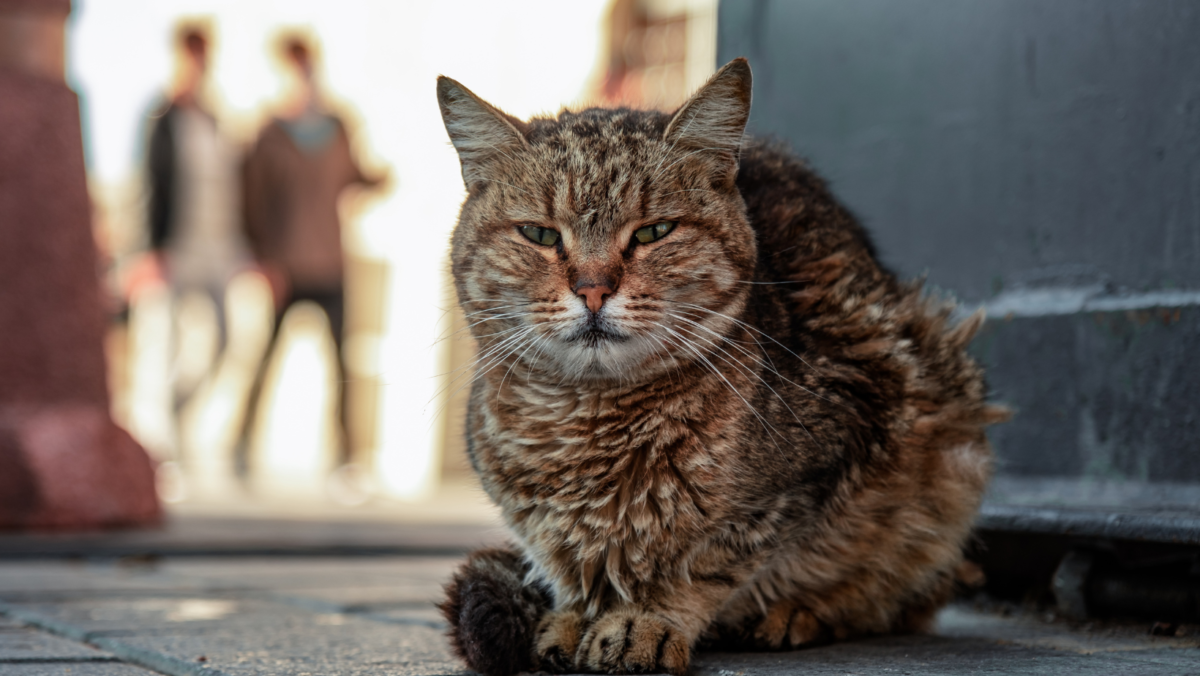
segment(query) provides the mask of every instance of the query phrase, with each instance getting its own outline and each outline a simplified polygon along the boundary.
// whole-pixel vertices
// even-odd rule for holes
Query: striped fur
[[[741,137],[750,107],[750,68],[741,58],[726,66],[674,115],[623,109],[586,109],[523,122],[509,117],[445,77],[437,87],[448,132],[461,155],[469,193],[453,238],[452,261],[457,293],[478,345],[466,431],[471,461],[513,531],[520,571],[504,578],[549,591],[545,612],[513,612],[506,641],[528,650],[533,669],[686,673],[691,651],[699,644],[778,649],[867,634],[921,629],[949,595],[991,467],[984,427],[1005,418],[1004,410],[987,404],[982,372],[964,351],[979,322],[951,323],[951,304],[923,294],[919,284],[901,283],[878,263],[866,233],[806,165],[784,149]],[[445,604],[456,642],[485,642],[497,631],[453,610],[478,567],[465,566]],[[573,289],[596,279],[611,284],[614,292],[594,316]],[[647,245],[631,239],[637,229],[664,220],[679,224],[666,237]],[[523,224],[551,228],[562,234],[557,246],[539,246],[520,234]],[[472,669],[502,675],[508,667],[464,654]]]

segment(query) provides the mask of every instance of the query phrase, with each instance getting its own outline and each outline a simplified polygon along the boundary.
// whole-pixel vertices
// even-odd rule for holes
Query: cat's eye
[[[634,237],[639,243],[646,244],[660,239],[673,230],[676,224],[675,222],[666,221],[643,227],[634,232]]]
[[[524,236],[531,241],[537,244],[545,246],[554,246],[559,240],[560,236],[559,232],[551,229],[538,226],[528,225],[518,227]]]

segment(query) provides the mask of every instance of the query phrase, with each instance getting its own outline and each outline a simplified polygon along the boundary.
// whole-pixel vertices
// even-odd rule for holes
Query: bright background
[[[68,82],[81,96],[89,173],[101,239],[118,267],[139,249],[143,229],[141,169],[145,116],[163,96],[173,76],[173,31],[180,19],[203,19],[212,26],[210,105],[229,137],[248,145],[283,92],[282,70],[271,41],[283,29],[302,29],[317,39],[320,79],[336,110],[347,119],[360,163],[369,169],[389,169],[392,182],[388,191],[345,208],[344,239],[347,255],[386,264],[381,329],[353,336],[347,347],[352,370],[379,379],[381,388],[368,470],[374,494],[414,501],[427,497],[437,488],[448,426],[437,418],[446,403],[448,372],[460,365],[444,336],[452,322],[446,246],[464,194],[457,158],[446,137],[435,98],[435,78],[445,73],[516,116],[551,113],[599,94],[615,49],[667,53],[666,40],[684,40],[691,56],[680,79],[692,88],[712,72],[715,49],[715,1],[611,2],[607,0],[445,0],[423,3],[382,0],[78,0],[69,27]],[[289,352],[277,365],[276,379],[289,384],[273,399],[258,461],[267,473],[312,477],[317,485],[328,468],[329,454],[319,447],[328,432],[316,422],[328,397],[328,345],[319,339],[320,319],[302,317],[292,322]],[[161,376],[166,352],[150,344],[166,332],[165,315],[136,311],[129,334],[147,336],[122,367],[127,386],[115,395],[117,417],[150,447],[169,445]],[[614,8],[650,17],[693,16],[686,33],[668,29],[640,33],[613,47],[610,29]],[[236,405],[214,393],[193,437],[209,452],[217,454],[214,429]],[[678,105],[674,95],[644,97],[640,103]]]

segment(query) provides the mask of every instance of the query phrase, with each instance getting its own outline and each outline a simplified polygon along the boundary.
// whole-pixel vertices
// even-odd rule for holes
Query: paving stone
[[[394,608],[383,610],[375,610],[362,613],[358,616],[374,621],[405,625],[416,625],[425,626],[437,629],[445,629],[447,625],[440,611],[436,607],[430,606]]]
[[[335,603],[354,605],[376,602],[389,603],[431,600],[440,597],[442,585],[449,577],[458,560],[447,558],[389,558],[383,559],[255,559],[245,560],[195,559],[142,563],[0,563],[0,599],[12,600],[45,599],[120,595],[129,592],[183,594],[191,592],[241,592],[254,590],[275,591],[287,594],[303,594]]]
[[[769,676],[797,674],[808,676],[843,676],[847,674],[893,676],[908,674],[926,676],[959,676],[963,674],[1016,674],[1036,676],[1067,676],[1103,674],[1120,674],[1130,676],[1172,676],[1200,671],[1200,654],[1189,664],[1171,664],[1124,658],[1130,653],[1098,653],[1088,655],[1070,652],[1001,644],[989,640],[928,636],[906,636],[853,641],[819,648],[777,654],[703,654],[697,657],[695,676]]]
[[[290,600],[309,601],[313,606],[354,612],[375,609],[387,609],[400,606],[416,606],[431,607],[442,600],[444,594],[441,585],[425,583],[403,582],[388,586],[374,587],[321,588],[299,589],[284,588],[272,592],[272,597]]]
[[[24,627],[24,624],[14,619],[1,615],[0,616],[0,631],[11,629],[18,629]]]
[[[1173,666],[1181,669],[1176,673],[1196,674],[1200,673],[1200,654],[1194,649],[1181,648],[1183,649],[1166,649],[1144,650],[1133,652],[1112,653],[1112,656],[1125,660]]]
[[[211,585],[202,580],[192,579],[167,573],[151,563],[108,563],[28,562],[16,563],[0,563],[0,599],[13,600],[40,597],[52,597],[59,598],[118,592],[144,592],[211,589]]]
[[[160,676],[154,672],[131,665],[119,663],[72,662],[30,663],[25,664],[0,662],[0,673],[4,676]]]
[[[172,562],[164,568],[171,574],[194,581],[206,580],[213,589],[222,587],[268,591],[270,596],[324,611],[344,610],[353,612],[417,605],[429,606],[441,600],[443,586],[459,561],[453,558],[437,557],[388,557],[361,560],[333,559],[256,559],[236,561],[199,560]]]
[[[233,628],[223,631],[152,636],[138,635],[116,639],[125,645],[170,656],[178,660],[195,663],[200,657],[205,657],[205,664],[226,674],[296,675],[407,674],[464,673],[463,667],[451,654],[442,630],[414,625],[403,626],[369,621],[354,616],[329,616],[325,624],[306,626],[260,623],[251,631]]]
[[[1134,624],[1111,622],[1096,622],[1085,625],[1072,625],[1062,620],[1046,621],[1028,614],[1004,615],[975,611],[963,605],[953,605],[940,612],[935,632],[940,636],[984,638],[1009,642],[1019,645],[1069,651],[1081,653],[1110,652],[1200,647],[1200,636],[1176,637],[1150,636],[1147,623]]]
[[[385,588],[391,585],[433,584],[438,585],[448,579],[460,560],[456,558],[438,557],[374,557],[363,559],[332,558],[215,560],[173,560],[162,565],[162,571],[181,578],[231,582],[260,589],[283,590],[348,588]]]
[[[30,628],[12,628],[0,630],[0,665],[8,661],[66,659],[95,660],[110,660],[114,658],[109,654],[86,645]],[[5,668],[0,666],[0,673]]]
[[[0,556],[49,558],[142,556],[148,554],[170,557],[228,555],[249,556],[306,555],[330,557],[334,555],[357,556],[379,555],[398,556],[458,555],[483,546],[496,546],[510,537],[497,518],[488,514],[496,509],[482,502],[482,511],[468,508],[473,523],[402,523],[393,519],[323,518],[311,514],[308,518],[259,518],[248,514],[233,516],[172,515],[162,528],[82,534],[72,533],[58,535],[0,533]]]
[[[0,565],[0,579],[6,573],[13,587],[23,575],[41,585],[27,599],[7,606],[43,621],[65,635],[87,636],[124,660],[154,667],[165,674],[219,673],[229,676],[334,676],[468,674],[450,652],[441,617],[431,603],[457,561],[449,558],[387,558],[361,559],[174,559],[143,569],[109,565]],[[1142,625],[1072,625],[1023,614],[1006,617],[959,604],[939,615],[938,635],[877,638],[788,653],[754,654],[700,654],[696,661],[696,676],[772,676],[776,674],[933,674],[1128,674],[1135,676],[1200,673],[1200,640],[1148,637]],[[33,632],[1,618],[0,635]],[[51,587],[56,579],[73,585],[71,595],[63,596]],[[15,663],[5,663],[0,639],[0,675]],[[92,672],[28,671],[32,674],[71,673],[92,676]],[[74,651],[85,647],[63,640]]]
[[[270,630],[303,632],[341,622],[342,615],[320,613],[282,603],[267,600],[202,597],[153,597],[109,598],[105,597],[49,603],[31,603],[11,604],[16,611],[32,613],[56,623],[73,627],[85,633],[112,636],[189,634],[200,636],[215,633]]]

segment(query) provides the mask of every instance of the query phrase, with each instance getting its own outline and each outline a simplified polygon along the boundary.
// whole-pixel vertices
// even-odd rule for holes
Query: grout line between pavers
[[[190,663],[164,654],[136,647],[122,642],[28,610],[0,600],[0,613],[26,624],[42,629],[51,633],[107,651],[121,660],[171,676],[228,676],[223,672],[210,666]]]
[[[98,655],[94,656],[54,657],[12,657],[0,658],[0,665],[11,664],[83,664],[120,662],[119,658],[113,655]]]

